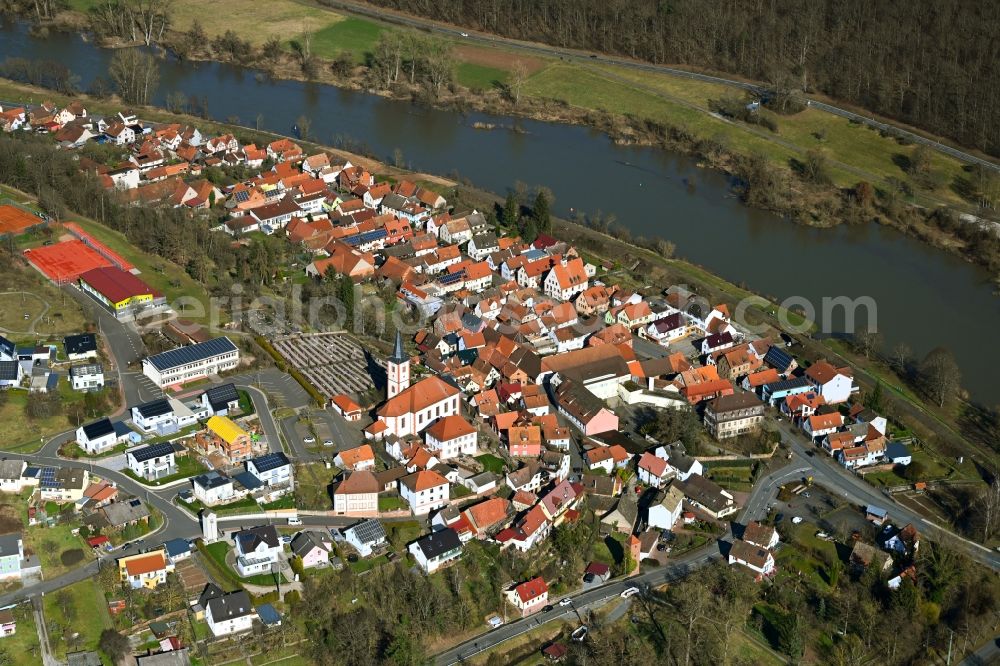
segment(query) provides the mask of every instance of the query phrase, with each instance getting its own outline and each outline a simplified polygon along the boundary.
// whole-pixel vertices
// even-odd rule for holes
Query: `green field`
[[[38,556],[41,563],[43,575],[46,579],[54,578],[93,560],[90,549],[78,535],[72,534],[72,530],[79,526],[74,524],[58,524],[50,528],[39,525],[28,527],[25,532],[25,546],[31,548]],[[75,563],[69,565],[62,563],[61,556],[68,551],[80,551],[83,557]]]
[[[509,75],[508,71],[501,69],[472,63],[462,62],[456,66],[456,80],[461,85],[476,90],[488,90],[505,83]]]
[[[364,19],[353,17],[349,17],[311,33],[311,47],[314,54],[322,58],[332,59],[344,51],[349,51],[358,63],[365,63],[367,54],[371,53],[384,28],[377,24]]]
[[[78,650],[96,650],[101,632],[105,629],[112,627],[105,599],[96,580],[88,579],[67,587],[59,592],[47,594],[43,599],[44,615],[48,630],[52,649],[58,658],[64,659],[66,653]],[[69,596],[64,605],[60,596],[65,593]],[[80,634],[76,639],[70,638],[73,633]]]
[[[12,636],[4,637],[0,642],[0,649],[4,650],[9,660],[7,663],[11,666],[34,666],[41,662],[40,645],[34,615],[29,604],[21,604],[10,610],[15,616],[17,624],[16,633]]]
[[[505,462],[500,458],[492,454],[485,454],[475,457],[475,459],[484,465],[484,470],[496,474],[503,474],[504,472]]]

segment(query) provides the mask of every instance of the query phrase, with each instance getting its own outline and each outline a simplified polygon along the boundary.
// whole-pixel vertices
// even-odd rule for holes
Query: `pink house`
[[[301,559],[303,568],[307,569],[325,566],[329,565],[329,560],[332,549],[332,543],[326,535],[312,531],[304,531],[296,535],[291,544],[292,552]]]
[[[539,576],[516,586],[511,590],[507,592],[508,601],[521,612],[523,618],[543,608],[548,603],[548,587],[543,578]]]

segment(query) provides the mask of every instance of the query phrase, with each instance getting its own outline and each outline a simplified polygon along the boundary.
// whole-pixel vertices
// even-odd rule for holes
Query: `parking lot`
[[[301,372],[312,385],[324,395],[332,397],[341,394],[360,394],[371,388],[373,383],[368,371],[368,360],[363,349],[347,335],[333,333],[321,333],[312,335],[294,336],[277,339],[272,343],[274,347],[290,365]]]

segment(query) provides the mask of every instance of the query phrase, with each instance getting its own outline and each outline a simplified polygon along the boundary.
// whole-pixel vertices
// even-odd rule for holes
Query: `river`
[[[254,125],[260,113],[263,128],[287,134],[300,115],[310,118],[312,138],[325,143],[341,135],[367,145],[374,154],[390,162],[397,148],[411,168],[444,175],[460,174],[481,188],[503,193],[516,182],[549,187],[555,196],[554,212],[568,217],[571,210],[611,213],[636,236],[658,236],[674,242],[680,255],[727,279],[777,299],[795,297],[812,304],[825,331],[843,332],[843,320],[821,321],[824,297],[872,298],[877,306],[877,323],[888,348],[901,340],[909,344],[918,358],[939,344],[953,351],[963,371],[963,384],[984,404],[1000,404],[1000,386],[993,377],[1000,364],[1000,346],[988,343],[993,331],[1000,330],[1000,300],[993,296],[988,273],[951,255],[883,227],[816,229],[798,226],[765,212],[750,210],[733,197],[725,176],[696,168],[692,160],[660,149],[616,146],[602,133],[581,127],[472,113],[468,115],[423,108],[369,94],[302,82],[263,80],[250,70],[224,64],[164,62],[155,103],[163,105],[167,93],[176,91],[206,99],[213,119],[239,118],[243,124]],[[96,75],[105,75],[112,53],[72,35],[56,34],[43,40],[30,37],[22,24],[0,27],[0,59],[9,56],[57,60],[70,66],[85,90]],[[507,126],[517,122],[525,133],[476,130],[472,125],[477,121]]]

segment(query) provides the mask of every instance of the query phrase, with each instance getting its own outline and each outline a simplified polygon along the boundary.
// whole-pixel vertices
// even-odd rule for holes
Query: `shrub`
[[[75,548],[63,552],[60,556],[61,563],[66,566],[71,566],[81,562],[84,558],[84,552],[80,548]]]

